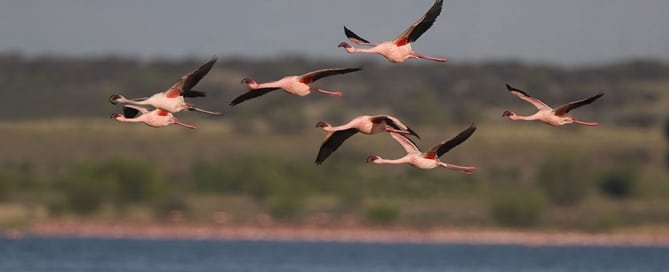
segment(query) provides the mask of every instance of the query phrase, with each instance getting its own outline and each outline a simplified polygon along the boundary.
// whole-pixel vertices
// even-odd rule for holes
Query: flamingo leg
[[[470,166],[462,166],[451,164],[443,163],[442,161],[441,166],[442,166],[446,168],[454,170],[459,171],[465,174],[472,174],[475,169],[476,171],[476,167]]]
[[[574,120],[574,123],[577,124],[589,126],[597,126],[600,125],[596,122],[587,122],[576,120]]]
[[[422,59],[430,60],[440,62],[447,62],[448,59],[447,58],[443,58],[433,57],[418,53],[412,53],[412,55],[411,56],[415,58]]]
[[[329,91],[318,88],[316,88],[312,90],[323,94],[334,96],[340,97],[341,95],[342,97],[342,92],[336,91]]]
[[[219,112],[215,112],[206,110],[189,105],[188,108],[189,111],[195,111],[207,114],[216,115],[223,115],[223,113]]]
[[[197,127],[193,125],[183,123],[175,119],[174,122],[174,124],[178,125],[191,129],[196,129]]]

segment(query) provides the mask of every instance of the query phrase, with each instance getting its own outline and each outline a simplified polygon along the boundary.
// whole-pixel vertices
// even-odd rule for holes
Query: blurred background
[[[349,55],[335,45],[344,40],[344,24],[372,42],[392,39],[425,13],[432,1],[316,1],[298,0],[276,1],[47,1],[0,1],[0,81],[2,98],[0,116],[0,230],[29,230],[33,224],[73,220],[114,223],[135,223],[345,227],[356,226],[424,228],[508,228],[567,231],[668,233],[669,225],[669,77],[669,2],[661,0],[621,1],[596,0],[586,1],[446,1],[444,11],[431,29],[412,46],[417,52],[450,58],[446,64],[416,61],[393,65],[378,56]],[[392,158],[404,155],[399,145],[384,135],[352,137],[320,167],[312,164],[325,133],[314,126],[320,119],[337,125],[363,114],[392,114],[402,119],[423,137],[417,144],[425,149],[458,133],[472,123],[479,125],[475,135],[443,157],[442,161],[479,167],[472,176],[443,169],[424,171],[405,166],[381,166],[364,163],[369,154]],[[210,117],[189,112],[176,115],[183,121],[199,125],[196,131],[175,127],[156,129],[142,125],[113,122],[108,116],[122,108],[109,104],[108,97],[118,92],[130,97],[143,97],[162,90],[215,54],[220,60],[195,89],[208,92],[207,98],[190,100],[203,108],[226,112],[223,117]],[[343,91],[343,98],[315,95],[299,98],[276,92],[229,108],[228,103],[246,89],[238,82],[245,77],[266,81],[327,67],[364,65],[365,71],[319,80],[322,88]],[[537,122],[512,122],[500,116],[506,109],[522,114],[534,113],[534,107],[507,93],[504,83],[520,88],[554,106],[605,91],[604,98],[571,112],[577,118],[601,123],[600,127],[551,127]]]

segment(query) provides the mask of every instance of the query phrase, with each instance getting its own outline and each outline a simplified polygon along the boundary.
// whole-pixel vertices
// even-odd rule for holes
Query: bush
[[[609,197],[621,199],[630,197],[636,188],[636,184],[638,176],[638,170],[623,166],[620,166],[607,171],[600,176],[598,183],[598,187],[601,193],[602,193]]]
[[[98,178],[79,173],[65,179],[65,199],[68,209],[80,215],[90,215],[98,211],[104,202],[108,197],[113,181],[108,178]]]
[[[491,215],[497,224],[510,227],[529,227],[536,226],[540,221],[545,209],[545,200],[541,194],[528,192],[519,192],[500,196],[494,199],[491,203],[490,211]]]
[[[270,198],[269,203],[268,212],[273,218],[282,220],[293,219],[297,217],[304,210],[305,202],[305,198],[302,196],[281,195]]]
[[[400,210],[396,207],[389,205],[379,205],[368,209],[366,213],[366,217],[367,221],[373,224],[384,225],[389,225],[395,223],[399,218],[400,214]]]
[[[174,193],[166,196],[157,201],[153,206],[154,213],[158,218],[163,219],[167,219],[173,211],[187,212],[190,210],[188,204],[184,198],[181,194]]]
[[[62,178],[59,183],[65,195],[65,199],[68,207],[78,214],[87,215],[96,211],[105,202],[114,202],[118,207],[122,207],[129,203],[143,203],[155,201],[159,196],[161,192],[167,190],[166,185],[159,176],[154,166],[148,163],[128,160],[115,159],[109,161],[94,163],[85,163],[73,167],[68,175]]]
[[[571,206],[579,204],[583,200],[586,195],[587,184],[585,182],[582,169],[588,169],[579,162],[574,161],[572,158],[561,156],[552,157],[540,165],[538,177],[539,184],[545,194],[553,204],[561,206]]]

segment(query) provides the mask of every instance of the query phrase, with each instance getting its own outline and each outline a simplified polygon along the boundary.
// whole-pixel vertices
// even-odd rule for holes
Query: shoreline
[[[480,245],[564,246],[642,246],[669,247],[669,233],[593,233],[572,231],[568,232],[529,230],[525,231],[515,230],[444,228],[419,229],[368,227],[347,227],[337,228],[306,226],[268,226],[246,225],[208,225],[186,224],[153,224],[130,223],[126,224],[66,221],[35,223],[24,232],[6,231],[4,237],[19,239],[25,235],[43,237],[109,238],[126,239],[163,239],[275,241],[318,242],[379,243],[463,244]]]

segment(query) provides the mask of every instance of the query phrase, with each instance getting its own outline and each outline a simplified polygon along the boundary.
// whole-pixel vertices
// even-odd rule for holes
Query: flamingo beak
[[[369,156],[366,161],[368,163],[372,162],[380,158],[377,156]]]
[[[241,83],[244,84],[249,84],[253,81],[249,78],[245,78],[241,80]]]
[[[504,113],[503,111],[502,117],[507,117],[513,115],[513,113],[509,111],[505,111]]]
[[[122,96],[117,94],[116,94],[109,96],[109,102],[114,105],[116,105],[118,100],[118,99],[122,98]]]
[[[112,113],[110,117],[112,119],[116,119],[120,117],[122,117],[122,115],[118,113]]]
[[[338,46],[339,47],[347,48],[351,48],[351,46],[345,42],[341,42]]]

